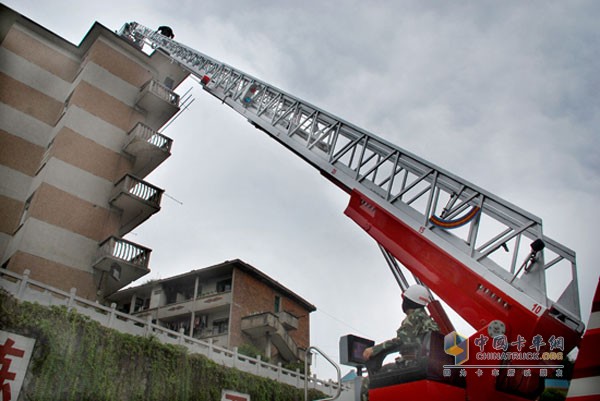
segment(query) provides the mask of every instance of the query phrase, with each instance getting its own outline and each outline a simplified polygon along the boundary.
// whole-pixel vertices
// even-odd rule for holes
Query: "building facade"
[[[189,75],[159,51],[148,55],[100,24],[95,23],[78,46],[74,45],[7,7],[0,5],[0,267],[18,272],[30,269],[31,278],[67,291],[75,286],[80,296],[99,301],[149,272],[150,249],[125,239],[125,235],[159,210],[163,190],[143,179],[170,155],[172,140],[157,131],[179,111],[179,97],[173,90]]]
[[[119,310],[143,318],[150,319],[160,325],[176,331],[183,330],[185,334],[228,348],[239,347],[250,345],[259,351],[273,363],[286,363],[304,361],[305,350],[310,346],[310,313],[316,310],[315,306],[252,266],[240,260],[233,260],[173,277],[122,290],[110,296],[109,300],[116,303]]]

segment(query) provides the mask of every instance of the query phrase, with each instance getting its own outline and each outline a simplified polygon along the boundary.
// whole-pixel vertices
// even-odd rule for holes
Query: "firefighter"
[[[364,359],[367,361],[366,366],[370,374],[374,373],[381,369],[382,362],[387,355],[393,352],[400,352],[403,357],[396,361],[396,365],[409,364],[411,360],[415,359],[417,353],[420,348],[422,340],[426,333],[434,331],[439,331],[439,327],[427,313],[424,308],[431,300],[429,292],[426,288],[420,285],[412,285],[406,289],[402,296],[403,298],[402,308],[406,316],[397,331],[396,337],[366,349],[363,354]]]
[[[173,32],[172,28],[171,28],[167,26],[160,26],[157,31],[164,36],[169,37],[167,38],[173,39],[175,36]]]

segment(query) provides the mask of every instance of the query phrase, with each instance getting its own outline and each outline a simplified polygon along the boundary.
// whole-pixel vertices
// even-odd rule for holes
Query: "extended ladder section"
[[[267,83],[183,45],[137,23],[128,23],[121,29],[121,36],[140,47],[146,45],[164,52],[173,60],[199,78],[205,90],[242,115],[252,124],[275,139],[319,170],[323,175],[352,195],[346,214],[353,219],[405,266],[475,327],[480,327],[485,319],[500,315],[507,319],[536,321],[544,317],[558,322],[562,330],[578,337],[583,329],[580,313],[575,252],[543,235],[541,219],[397,146]],[[552,275],[554,270],[560,271],[555,280]],[[521,314],[510,317],[517,308]]]

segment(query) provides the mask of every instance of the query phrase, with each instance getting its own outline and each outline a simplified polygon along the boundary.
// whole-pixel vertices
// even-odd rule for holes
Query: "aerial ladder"
[[[136,46],[148,45],[161,52],[199,79],[203,89],[247,119],[253,126],[264,132],[314,167],[326,178],[349,194],[350,200],[345,213],[376,241],[400,286],[404,289],[408,284],[400,266],[401,264],[476,330],[469,340],[470,353],[489,350],[496,337],[505,338],[509,344],[518,339],[525,339],[530,349],[531,338],[538,337],[536,351],[544,352],[559,347],[565,355],[579,344],[584,328],[580,313],[575,251],[544,235],[540,218],[481,188],[357,126],[265,82],[182,44],[156,31],[133,22],[124,25],[118,34]],[[525,374],[521,368],[511,376],[506,373],[511,366],[521,366],[518,360],[478,360],[479,367],[496,366],[498,375],[468,373],[461,384],[434,382],[427,379],[370,389],[371,400],[402,399],[487,400],[516,400],[533,399],[538,395],[542,378],[536,374]],[[566,271],[568,277],[554,299],[548,297],[546,275],[559,267]],[[429,310],[444,334],[452,334],[454,329],[439,302],[434,302]],[[539,361],[554,369],[559,360]],[[471,339],[489,339],[475,347]]]

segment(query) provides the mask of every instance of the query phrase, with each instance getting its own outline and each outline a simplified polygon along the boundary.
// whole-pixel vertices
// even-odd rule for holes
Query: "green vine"
[[[238,347],[238,353],[252,358],[257,358],[255,357],[259,356],[263,362],[267,362],[267,363],[271,360],[264,353],[255,346],[254,345],[249,343],[245,343]]]
[[[201,355],[189,354],[185,348],[161,343],[154,337],[143,337],[124,334],[104,327],[87,317],[63,307],[47,307],[25,302],[19,302],[0,290],[0,329],[37,339],[23,389],[24,398],[31,401],[54,400],[159,400],[212,401],[220,400],[222,388],[249,394],[253,400],[282,401],[303,400],[303,390],[219,365]],[[324,398],[322,393],[312,390],[308,393],[310,399]]]

